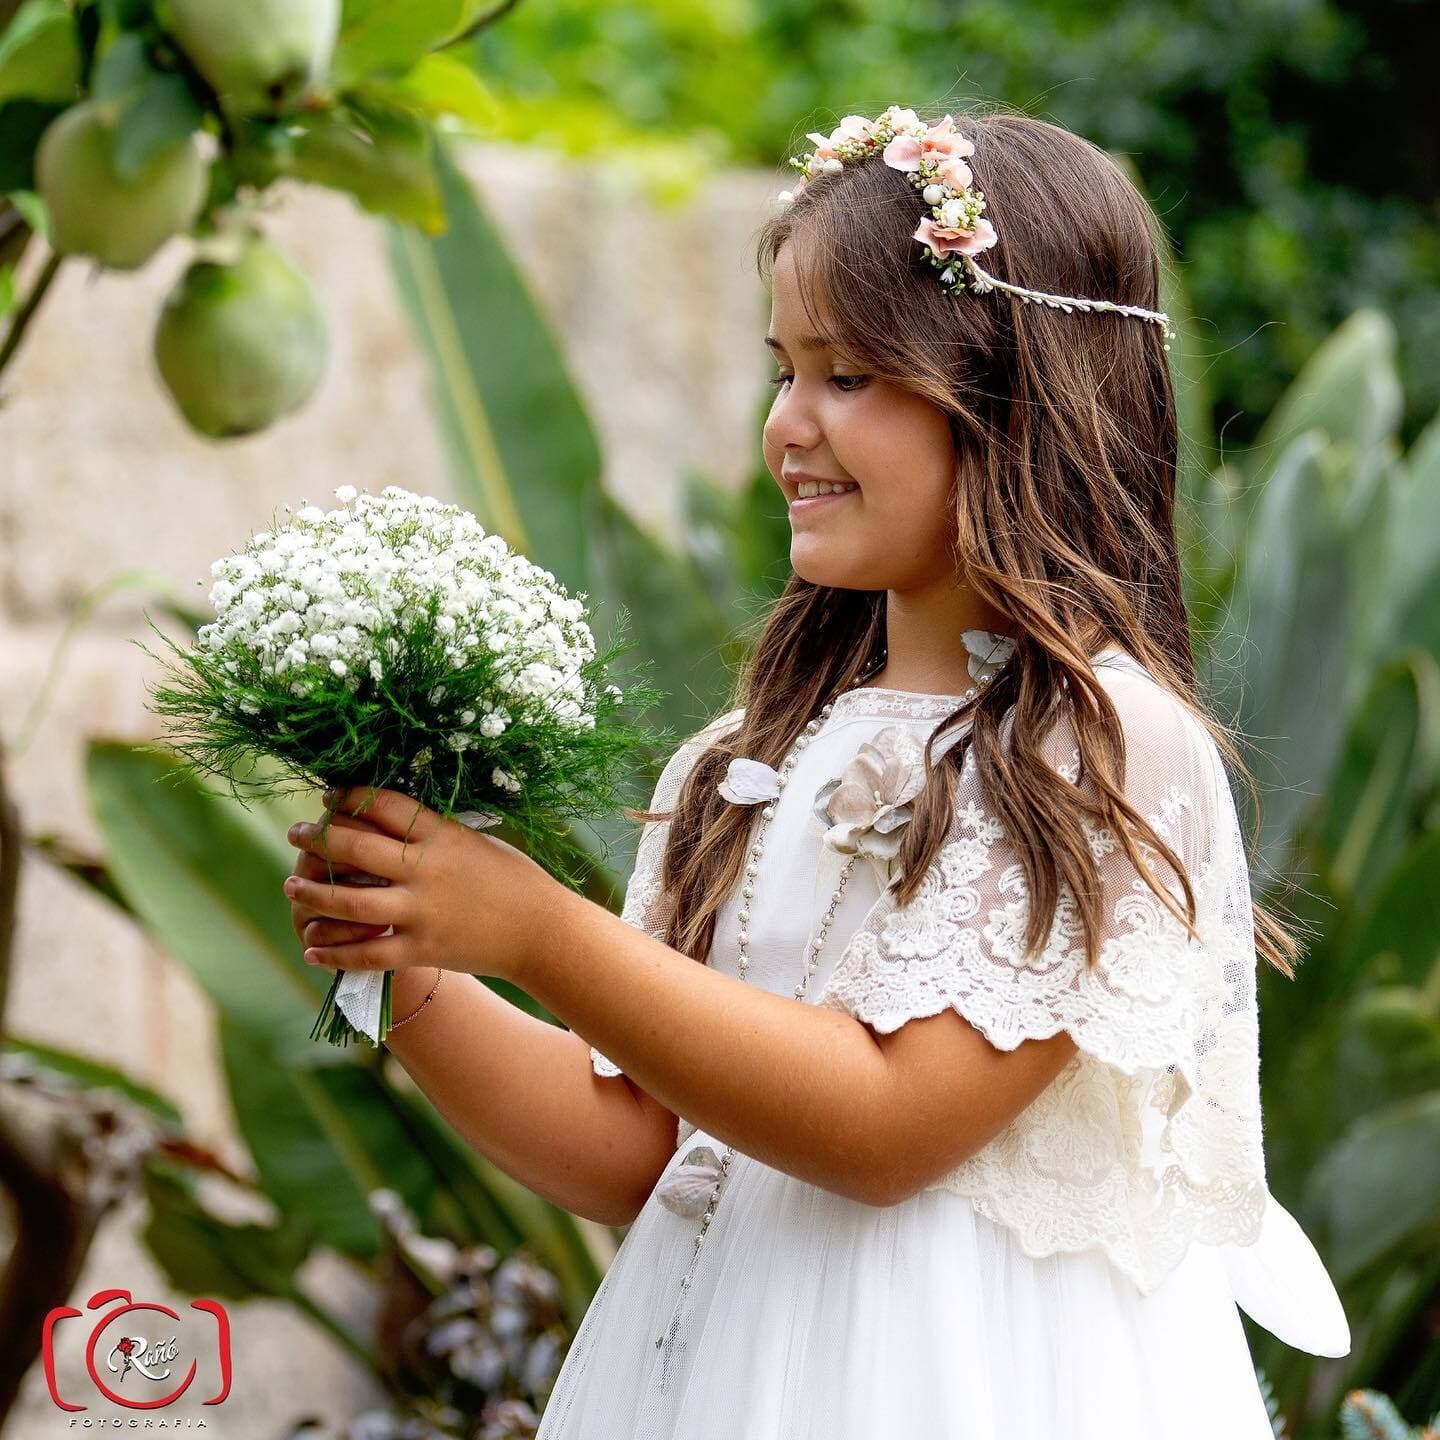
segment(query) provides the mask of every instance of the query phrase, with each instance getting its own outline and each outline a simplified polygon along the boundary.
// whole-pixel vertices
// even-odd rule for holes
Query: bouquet
[[[359,786],[399,790],[447,817],[480,829],[509,823],[524,849],[565,883],[579,885],[567,862],[588,859],[568,832],[568,820],[613,814],[628,756],[637,746],[674,744],[673,735],[644,730],[621,717],[626,692],[605,678],[621,643],[598,655],[582,600],[462,509],[390,485],[374,496],[344,484],[333,492],[341,507],[327,511],[307,504],[211,566],[214,621],[198,628],[194,649],[183,650],[161,635],[179,660],[171,682],[150,688],[150,709],[170,722],[165,737],[188,771],[221,776],[239,800],[311,785],[330,790]],[[358,1034],[377,1047],[391,1026],[391,973],[339,971],[310,1034],[342,1045]],[[652,705],[662,694],[638,681],[629,688],[629,705]],[[389,883],[378,877],[355,876],[351,883]],[[255,772],[259,756],[276,763]]]

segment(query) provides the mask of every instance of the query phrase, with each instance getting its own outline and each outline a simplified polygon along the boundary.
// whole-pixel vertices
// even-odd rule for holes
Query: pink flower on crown
[[[983,217],[977,219],[973,230],[969,231],[938,225],[928,216],[922,219],[912,238],[931,247],[937,256],[952,254],[974,255],[994,245],[998,237],[991,222]]]
[[[810,132],[806,137],[816,144],[813,160],[821,162],[831,159],[844,159],[840,148],[848,144],[863,143],[873,137],[873,122],[860,115],[850,115],[843,118],[841,122],[828,136],[820,132]]]
[[[943,120],[927,128],[922,135],[899,133],[886,145],[883,157],[887,165],[906,172],[918,171],[922,161],[937,163],[940,167],[949,166],[953,179],[941,172],[945,182],[958,190],[967,188],[972,178],[969,168],[963,164],[963,157],[974,155],[974,143],[955,128],[953,118],[947,115]]]
[[[883,159],[886,165],[905,172],[913,172],[918,171],[922,153],[922,142],[918,137],[907,134],[897,134],[887,144],[883,152]]]
[[[813,163],[833,158],[838,159],[842,158],[837,147],[842,138],[837,130],[832,136],[828,137],[818,132],[810,132],[806,137],[815,143],[815,149],[811,158]]]
[[[830,143],[837,146],[846,141],[864,141],[872,138],[874,123],[870,119],[857,115],[850,115],[843,118],[830,137]]]
[[[873,123],[877,128],[889,127],[893,133],[917,133],[925,129],[925,124],[913,109],[891,105],[877,117]]]
[[[923,140],[924,158],[938,158],[942,156],[961,158],[973,155],[975,150],[974,143],[956,128],[952,116],[946,115],[942,120],[928,127]]]
[[[970,168],[962,159],[951,157],[942,161],[937,170],[937,177],[940,182],[957,191],[963,191],[971,186],[973,179],[973,174]]]

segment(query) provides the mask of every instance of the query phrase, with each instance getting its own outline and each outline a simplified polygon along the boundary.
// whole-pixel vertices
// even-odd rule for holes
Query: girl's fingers
[[[308,851],[299,851],[293,872],[305,878],[314,879],[326,879],[330,874],[345,875],[359,873],[356,868],[335,860],[329,861]]]
[[[333,874],[339,876],[351,876],[364,873],[358,867],[335,860],[327,860],[325,857],[303,850],[298,852],[293,873],[309,879],[325,881]]]
[[[355,786],[341,789],[336,795],[334,806],[336,813],[359,812],[357,818],[370,820],[375,827],[389,835],[417,843],[427,840],[444,822],[442,817],[410,797],[390,789]]]
[[[305,924],[301,938],[305,946],[320,946],[342,944],[365,939],[376,938],[383,933],[385,927],[361,924],[354,922],[335,920],[325,917],[318,917]]]
[[[404,878],[407,846],[403,840],[380,834],[372,829],[337,823],[333,818],[328,827],[302,822],[291,827],[288,837],[291,843],[325,861],[339,862],[374,875],[394,880]]]
[[[392,970],[398,968],[395,956],[398,949],[404,950],[399,935],[323,947],[306,947],[305,956],[306,962],[335,969],[354,970]]]
[[[382,927],[401,923],[400,905],[404,887],[359,886],[324,882],[291,875],[284,883],[285,893],[291,900],[323,917],[352,921]]]
[[[333,858],[327,860],[324,855],[306,850],[299,850],[294,873],[313,879],[328,880],[332,874],[345,875],[364,873],[359,867]],[[341,812],[330,817],[330,827],[348,828],[379,833],[366,821]],[[321,821],[316,823],[323,823],[325,817],[322,813]]]

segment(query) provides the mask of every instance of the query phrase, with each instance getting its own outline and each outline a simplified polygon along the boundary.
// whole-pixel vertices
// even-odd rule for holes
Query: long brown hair
[[[1107,916],[1084,821],[1106,825],[1159,897],[1194,935],[1195,895],[1180,860],[1124,797],[1124,734],[1113,704],[1089,663],[1104,642],[1118,642],[1202,721],[1229,767],[1257,790],[1227,729],[1202,705],[1197,688],[1174,523],[1177,451],[1176,407],[1161,326],[1131,317],[1054,309],[996,292],[948,295],[912,237],[924,208],[909,180],[876,155],[809,180],[792,204],[766,221],[758,234],[757,267],[768,285],[782,245],[794,246],[803,303],[834,350],[875,377],[925,397],[948,416],[958,461],[954,495],[956,570],[977,595],[1011,619],[1017,652],[993,680],[938,727],[925,751],[926,777],[897,857],[896,905],[912,898],[949,831],[966,749],[1024,870],[1031,902],[1025,944],[1032,953],[1045,943],[1064,879],[1076,898],[1090,964],[1096,960]],[[816,585],[793,574],[760,625],[731,693],[744,718],[699,755],[670,812],[627,810],[633,820],[671,820],[660,880],[674,902],[667,942],[701,962],[708,958],[718,910],[740,880],[754,813],[724,800],[715,789],[733,756],[747,756],[778,766],[801,728],[884,643],[886,594]],[[1158,219],[1118,165],[1097,146],[1060,127],[1019,113],[955,114],[976,149],[968,160],[1000,237],[981,262],[997,278],[1043,290],[1159,308]],[[1045,756],[1042,743],[1060,718],[1069,720],[1094,797],[1061,778]],[[1300,947],[1283,923],[1255,902],[1258,952],[1290,979]],[[1184,913],[1143,862],[1134,835],[1159,853],[1184,888]],[[931,749],[942,734],[966,719],[971,727],[934,762]],[[819,324],[814,296],[824,296],[829,323]],[[1014,708],[1008,744],[1002,744],[1002,719]]]

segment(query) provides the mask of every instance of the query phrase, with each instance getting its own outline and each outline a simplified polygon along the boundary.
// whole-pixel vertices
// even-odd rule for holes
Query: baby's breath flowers
[[[598,655],[583,600],[460,508],[389,485],[377,497],[343,484],[333,492],[340,505],[328,511],[307,503],[211,567],[214,621],[200,626],[193,649],[183,650],[161,635],[179,660],[174,683],[151,687],[151,710],[171,721],[165,737],[190,770],[222,777],[239,800],[305,786],[395,788],[443,815],[477,825],[508,823],[527,852],[569,884],[579,883],[566,862],[587,857],[568,832],[568,821],[611,814],[618,806],[626,759],[636,746],[673,744],[676,736],[642,729],[621,717],[621,703],[644,709],[662,695],[639,681],[625,691],[605,678],[622,642]],[[378,1044],[390,1026],[390,977],[386,973],[377,1017],[357,1032],[339,972],[313,1031],[341,1044],[358,1032]]]

